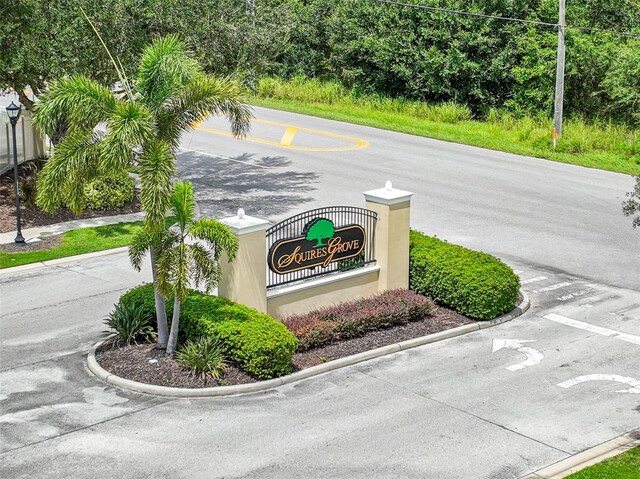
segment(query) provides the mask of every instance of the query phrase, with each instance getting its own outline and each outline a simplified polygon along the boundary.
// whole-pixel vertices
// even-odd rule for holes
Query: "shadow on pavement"
[[[238,208],[243,208],[248,215],[269,219],[284,214],[303,203],[314,200],[306,194],[316,189],[312,184],[318,179],[318,175],[311,172],[292,171],[287,168],[292,162],[285,157],[257,157],[247,154],[237,156],[230,160],[192,152],[177,155],[177,170],[181,179],[190,181],[194,184],[195,196],[203,216],[219,218],[236,215]]]

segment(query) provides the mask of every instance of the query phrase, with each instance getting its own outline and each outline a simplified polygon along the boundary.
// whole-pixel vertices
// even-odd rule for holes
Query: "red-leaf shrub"
[[[368,332],[423,319],[432,316],[436,307],[431,299],[408,290],[398,289],[383,292],[374,296],[312,311],[302,315],[294,315],[281,319],[287,327],[299,340],[298,351],[304,351],[322,346],[335,341],[361,336]]]

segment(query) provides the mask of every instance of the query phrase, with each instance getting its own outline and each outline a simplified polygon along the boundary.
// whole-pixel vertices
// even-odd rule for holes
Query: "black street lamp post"
[[[19,192],[18,159],[17,150],[16,127],[21,111],[21,107],[12,102],[6,109],[12,128],[13,146],[14,168],[15,198],[16,206],[17,234],[15,239],[15,243],[24,244],[25,240],[21,233],[20,199]]]

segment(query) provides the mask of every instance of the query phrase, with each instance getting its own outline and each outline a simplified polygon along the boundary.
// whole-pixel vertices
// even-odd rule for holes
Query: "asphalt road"
[[[254,123],[251,136],[260,141],[239,141],[215,132],[227,130],[223,119],[210,119],[184,141],[184,147],[229,158],[225,160],[188,151],[179,156],[178,167],[182,176],[194,182],[198,200],[204,214],[217,217],[234,214],[240,206],[249,214],[274,221],[314,207],[343,204],[361,206],[364,202],[361,192],[381,187],[390,179],[396,188],[414,192],[411,221],[413,227],[456,243],[495,254],[503,258],[552,268],[599,282],[640,291],[640,232],[633,230],[629,219],[622,216],[620,205],[635,183],[629,176],[471,147],[414,136],[256,107],[255,115],[262,121]],[[367,141],[369,146],[355,150],[329,151],[313,150],[355,147],[354,141],[325,136],[322,131]],[[301,131],[293,138],[292,149],[278,144],[286,130],[285,125],[317,131]]]
[[[242,206],[250,214],[276,220],[321,204],[362,204],[361,191],[381,186],[389,178],[397,187],[415,192],[411,223],[426,232],[502,256],[519,274],[533,304],[529,312],[510,323],[336,371],[260,394],[216,399],[166,399],[128,392],[104,384],[85,371],[84,356],[90,345],[104,336],[101,320],[123,291],[148,278],[148,271],[133,274],[124,253],[20,273],[0,272],[0,478],[107,478],[120,476],[182,478],[243,477],[518,478],[640,426],[640,295],[634,275],[634,234],[619,213],[619,201],[632,182],[628,177],[304,117],[257,109],[259,122],[250,141],[239,142],[219,133],[199,129],[183,146],[207,154],[185,151],[179,158],[180,175],[194,181],[202,214],[223,216]],[[221,130],[220,120],[210,120],[203,128]],[[294,132],[286,127],[307,128]]]

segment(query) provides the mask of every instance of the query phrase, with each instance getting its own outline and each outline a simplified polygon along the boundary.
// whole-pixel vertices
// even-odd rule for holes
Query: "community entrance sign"
[[[284,274],[306,269],[310,269],[318,267],[325,268],[334,262],[357,257],[365,250],[366,236],[364,228],[358,224],[347,225],[336,229],[332,220],[320,217],[309,221],[304,227],[300,236],[279,240],[273,243],[269,250],[267,259],[269,268],[277,274]]]
[[[359,268],[375,263],[374,240],[377,218],[377,213],[369,209],[350,206],[332,206],[307,211],[288,218],[274,225],[266,230],[266,250],[267,282],[266,287],[270,289],[287,284],[296,283],[316,277]]]
[[[364,192],[365,207],[347,206],[322,207],[297,214],[270,226],[266,220],[246,215],[241,208],[236,216],[220,220],[230,227],[238,239],[239,247],[234,262],[221,260],[221,279],[217,289],[220,296],[246,305],[275,317],[284,317],[355,299],[369,297],[385,290],[408,287],[410,202],[412,193],[394,188],[388,181],[383,188]]]

